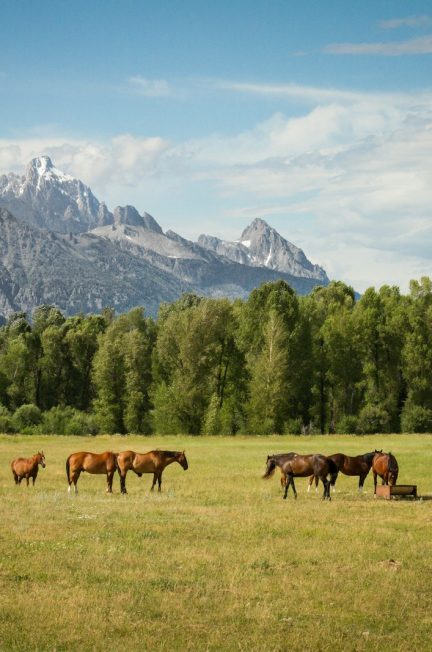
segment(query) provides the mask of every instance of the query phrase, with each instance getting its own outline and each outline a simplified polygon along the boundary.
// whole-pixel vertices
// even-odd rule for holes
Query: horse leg
[[[13,471],[14,480],[16,485],[20,484],[19,483],[18,475]]]
[[[70,494],[70,492],[72,481],[74,485],[74,491],[76,496],[78,494],[77,483],[80,476],[81,471],[76,471],[72,474],[72,478],[69,482],[69,488],[68,490]]]
[[[158,492],[161,492],[162,474],[162,471],[158,476]]]
[[[295,486],[294,480],[294,476],[292,474],[290,477],[290,480],[294,494],[294,498],[297,499],[297,492]]]
[[[366,476],[362,475],[359,476],[359,480],[358,491],[363,493],[364,483]]]
[[[120,482],[121,494],[127,494],[126,483],[126,471],[123,475],[120,471],[120,469],[119,468]]]
[[[285,488],[284,492],[283,499],[286,499],[287,497],[288,489],[290,485],[291,481],[291,476],[286,476],[285,474]]]
[[[26,484],[28,488],[29,485],[29,476],[30,475],[26,474]]]
[[[106,492],[108,493],[112,493],[112,489],[113,477],[115,472],[115,468],[114,470],[107,472],[107,487]]]
[[[158,478],[158,474],[155,472],[153,475],[153,482],[151,488],[150,492],[151,490],[152,492],[156,484]]]
[[[308,487],[307,492],[310,493],[311,487],[315,478],[314,478],[313,474],[312,476],[310,476],[308,483]]]
[[[322,479],[321,477],[324,486],[324,490],[323,499],[326,499],[331,500],[330,491],[330,482],[325,475]]]
[[[315,493],[318,493],[319,477],[320,476],[313,476],[315,480]]]
[[[373,472],[374,484],[374,494],[376,494],[377,480],[377,474],[374,470]]]

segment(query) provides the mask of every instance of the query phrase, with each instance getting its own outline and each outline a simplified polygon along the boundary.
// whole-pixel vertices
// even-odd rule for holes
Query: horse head
[[[264,474],[262,477],[266,479],[272,476],[274,472],[276,467],[276,464],[275,457],[270,455],[268,457],[267,455],[266,465],[266,469]]]
[[[397,484],[398,474],[399,470],[397,462],[395,457],[389,451],[388,456],[388,473],[389,471],[388,480],[390,485],[393,486]]]
[[[37,461],[44,469],[46,466],[45,456],[43,452],[43,451],[39,452],[38,451],[36,458],[37,456]]]
[[[188,463],[187,459],[185,455],[185,451],[183,449],[183,451],[177,454],[177,459],[176,457],[177,462],[181,465],[184,470],[187,470],[188,468]]]

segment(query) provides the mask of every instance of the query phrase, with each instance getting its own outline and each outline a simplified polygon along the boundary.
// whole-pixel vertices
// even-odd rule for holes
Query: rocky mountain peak
[[[261,218],[255,218],[248,227],[245,228],[241,236],[240,241],[246,240],[252,236],[260,236],[271,231],[275,231],[266,221]]]
[[[163,232],[160,226],[150,214],[146,213],[140,215],[136,208],[130,205],[127,205],[123,207],[119,206],[115,208],[113,214],[114,220],[114,224],[121,224],[138,227],[142,227],[156,233],[162,234]]]
[[[328,283],[328,278],[324,270],[320,267],[311,263],[306,257],[302,250],[291,243],[284,238],[262,218],[256,218],[244,229],[239,240],[235,242],[227,242],[209,236],[201,235],[198,241],[201,245],[236,262],[253,266],[270,268],[276,271],[288,273],[294,276],[315,279],[324,283]]]

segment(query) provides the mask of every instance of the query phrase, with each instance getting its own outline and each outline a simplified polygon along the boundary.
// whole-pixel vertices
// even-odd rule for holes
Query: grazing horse
[[[352,457],[341,453],[339,453],[328,456],[328,458],[334,462],[337,468],[337,472],[331,477],[331,485],[334,489],[338,474],[340,472],[348,476],[359,476],[359,481],[358,490],[363,491],[364,482],[372,466],[372,461],[377,451],[372,452]],[[315,478],[316,488],[318,485],[318,478],[312,476],[309,481],[308,491],[309,492]]]
[[[25,477],[27,486],[29,486],[29,478],[33,478],[33,486],[34,486],[38,473],[39,463],[44,469],[46,465],[44,453],[41,451],[29,458],[16,458],[11,463],[11,468],[14,478],[16,484],[20,484],[23,478]]]
[[[391,486],[396,485],[399,471],[398,462],[391,452],[387,453],[380,451],[375,451],[375,453],[372,464],[372,468],[374,479],[374,493],[376,493],[377,480],[377,476],[382,477],[382,484]]]
[[[71,454],[66,461],[66,472],[69,486],[68,491],[70,494],[72,482],[74,484],[75,494],[78,494],[77,483],[80,475],[83,471],[92,474],[105,474],[107,477],[107,493],[112,493],[112,486],[113,478],[117,465],[116,453],[108,451],[100,454],[88,452],[79,452]]]
[[[289,487],[291,484],[294,493],[294,497],[297,498],[297,494],[294,482],[294,477],[303,477],[314,476],[320,478],[324,486],[324,490],[323,499],[331,500],[330,493],[330,481],[326,476],[337,473],[337,468],[335,464],[324,456],[319,454],[305,455],[299,455],[295,453],[290,453],[286,454],[272,455],[267,457],[266,470],[263,478],[268,478],[272,476],[276,468],[279,467],[283,474],[284,483],[285,487],[283,498],[286,499]]]
[[[162,474],[165,467],[174,462],[178,462],[184,470],[188,470],[188,463],[184,452],[160,450],[154,450],[143,454],[132,451],[124,451],[118,454],[117,459],[121,490],[123,494],[127,494],[126,485],[126,476],[128,471],[131,470],[139,477],[144,473],[153,473],[153,482],[151,488],[151,492],[158,481],[158,491],[161,492]]]

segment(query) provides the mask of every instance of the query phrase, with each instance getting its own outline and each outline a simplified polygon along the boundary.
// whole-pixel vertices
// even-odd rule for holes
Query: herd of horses
[[[359,492],[363,489],[364,481],[372,468],[374,479],[374,493],[376,494],[377,481],[378,475],[382,480],[382,484],[395,486],[398,477],[399,469],[396,459],[391,452],[386,453],[381,450],[373,450],[375,451],[352,457],[341,453],[325,456],[321,454],[300,455],[293,452],[268,456],[264,478],[267,479],[273,475],[277,466],[281,472],[281,484],[284,489],[283,499],[287,498],[288,490],[291,485],[295,499],[297,495],[293,477],[309,477],[308,492],[314,480],[317,488],[320,480],[324,487],[323,499],[331,500],[330,487],[335,488],[337,477],[340,472],[348,476],[359,476]]]
[[[331,500],[330,487],[334,487],[339,473],[359,477],[359,492],[363,489],[364,481],[372,468],[374,479],[374,493],[376,493],[377,481],[378,476],[382,479],[382,484],[395,485],[397,481],[399,470],[396,458],[389,452],[375,451],[352,457],[341,453],[326,456],[321,454],[302,455],[292,452],[267,456],[266,468],[263,478],[270,478],[278,467],[281,473],[281,485],[284,490],[283,499],[287,498],[290,485],[296,499],[297,493],[294,482],[295,477],[309,477],[308,492],[314,480],[317,488],[320,480],[324,487],[323,499]],[[126,478],[128,471],[133,471],[139,478],[145,473],[153,473],[152,492],[157,482],[159,491],[161,491],[163,469],[176,461],[184,470],[188,470],[188,462],[184,451],[170,451],[157,449],[143,454],[129,450],[118,453],[107,451],[103,453],[79,452],[71,454],[66,461],[66,471],[69,494],[73,484],[76,495],[78,492],[77,483],[82,472],[107,475],[107,492],[111,494],[114,475],[117,469],[119,474],[121,494],[126,494]],[[39,466],[46,467],[45,456],[43,450],[29,458],[16,458],[10,463],[15,483],[19,485],[25,477],[28,486],[31,478],[34,486],[38,473]]]

